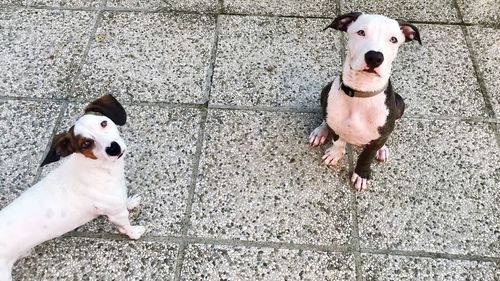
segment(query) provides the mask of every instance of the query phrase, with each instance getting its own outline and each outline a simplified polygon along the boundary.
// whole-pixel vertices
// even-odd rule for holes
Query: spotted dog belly
[[[326,121],[329,127],[342,139],[348,143],[357,146],[363,146],[380,137],[379,128],[385,124],[389,111],[385,104],[386,96],[383,92],[373,97],[366,98],[352,97],[347,96],[343,91],[338,88],[338,83],[334,83],[331,90],[328,98],[327,113]]]

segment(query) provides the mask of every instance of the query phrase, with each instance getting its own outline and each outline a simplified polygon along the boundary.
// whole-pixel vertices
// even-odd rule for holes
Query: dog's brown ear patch
[[[125,111],[121,104],[115,99],[112,95],[108,94],[94,101],[88,105],[85,109],[85,113],[92,112],[96,112],[102,114],[107,117],[111,119],[115,124],[121,126],[126,123],[127,116]]]
[[[407,42],[414,40],[417,40],[421,46],[422,44],[418,28],[412,24],[407,22],[403,20],[397,20],[400,26],[400,28],[403,34],[405,35],[406,41]]]
[[[68,156],[74,152],[73,140],[72,132],[73,127],[67,132],[58,134],[53,138],[50,149],[46,156],[41,165],[42,167],[48,164],[58,161],[62,157]]]
[[[332,23],[323,30],[325,30],[329,28],[331,28],[342,31],[347,31],[348,26],[358,18],[363,13],[359,12],[353,12],[346,14],[336,17]]]

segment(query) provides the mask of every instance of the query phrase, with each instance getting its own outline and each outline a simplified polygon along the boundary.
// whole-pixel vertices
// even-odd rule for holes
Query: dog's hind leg
[[[142,198],[140,195],[136,194],[132,196],[130,196],[128,197],[127,202],[127,208],[129,211],[134,209],[138,207],[140,205]]]
[[[319,126],[311,132],[309,139],[310,146],[316,146],[320,145],[324,143],[328,137],[330,133],[330,129],[325,121]],[[332,86],[333,82],[328,83],[322,90],[320,100],[321,105],[322,109],[322,116],[323,120],[325,120],[327,115],[328,96]]]
[[[405,108],[405,104],[403,99],[399,94],[395,93],[395,97],[396,109],[395,111],[396,119],[400,119],[402,116],[404,112]]]
[[[377,151],[376,155],[376,159],[380,162],[384,163],[388,161],[390,152],[389,153],[389,148],[385,145],[384,145]]]

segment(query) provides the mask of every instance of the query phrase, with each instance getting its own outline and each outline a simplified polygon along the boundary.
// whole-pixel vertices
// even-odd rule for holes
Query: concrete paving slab
[[[141,193],[144,199],[141,209],[132,213],[131,223],[149,226],[148,241],[130,242],[126,237],[114,235],[115,229],[104,217],[79,229],[68,237],[39,246],[31,256],[16,265],[15,280],[290,280],[498,280],[500,276],[500,209],[498,132],[493,132],[492,110],[499,116],[497,29],[498,4],[490,1],[437,0],[395,1],[297,1],[197,0],[183,1],[89,0],[0,0],[0,93],[0,171],[0,209],[33,182],[54,127],[68,129],[89,100],[113,92],[129,111],[129,123],[121,129],[130,149],[127,159],[127,182],[131,193]],[[339,2],[344,13],[352,8],[413,20],[422,32],[423,47],[413,42],[404,45],[394,67],[393,84],[406,101],[407,112],[389,141],[392,159],[386,165],[374,164],[374,176],[368,191],[354,195],[349,183],[349,160],[329,169],[321,165],[320,159],[327,146],[312,149],[307,144],[308,133],[320,123],[319,90],[340,72],[344,34],[333,30],[321,31],[335,17]],[[64,106],[69,98],[69,107],[59,126],[55,123]],[[188,226],[183,222],[186,211],[192,210]],[[42,169],[42,177],[57,165]],[[202,140],[201,153],[197,154],[197,143]],[[105,3],[107,11],[98,11]]]
[[[388,165],[373,165],[376,169],[369,191],[358,195],[358,216],[361,247],[415,251],[444,252],[454,254],[498,256],[500,252],[500,203],[500,191],[497,187],[500,181],[499,154],[494,134],[488,123],[476,123],[436,120],[405,120],[398,125],[389,145],[392,157]]]
[[[190,234],[195,236],[264,241],[275,241],[299,243],[332,244],[347,244],[351,231],[351,218],[349,206],[349,191],[345,181],[345,171],[332,171],[320,165],[321,149],[311,149],[307,142],[307,134],[319,120],[319,116],[314,114],[267,112],[211,110],[208,117],[199,176],[194,198]]]
[[[391,78],[396,92],[403,97],[407,105],[406,114],[429,116],[441,115],[463,117],[470,117],[487,116],[486,110],[477,79],[474,74],[474,69],[461,28],[457,26],[445,26],[417,24],[421,32],[422,46],[415,42],[406,43],[400,51],[393,68],[393,74]]]
[[[244,106],[281,106],[302,108],[307,107],[319,108],[319,98],[322,87],[331,81],[340,70],[341,59],[340,52],[340,33],[323,32],[322,29],[329,24],[330,20],[318,19],[222,16],[217,57],[214,71],[213,86],[211,96],[211,103],[216,104]]]
[[[500,21],[500,2],[492,0],[477,0],[473,1],[461,0],[457,0],[457,3],[461,11],[463,18],[464,22],[468,23],[498,25]]]
[[[272,249],[268,248],[248,248],[225,246],[197,245],[190,245],[186,251],[181,280],[267,280],[271,281],[280,280],[356,280],[354,269],[354,258],[351,254],[316,252],[305,250]]]
[[[171,0],[167,1],[157,0],[148,1],[134,0],[110,0],[106,5],[110,7],[135,9],[136,8],[157,9],[164,8],[168,10],[196,11],[199,12],[213,12],[217,11],[218,5],[218,0],[201,1],[203,0],[192,0],[188,1],[178,0],[173,1]]]
[[[66,280],[173,280],[174,266],[177,254],[177,245],[173,244],[154,242],[113,241],[100,239],[72,238],[64,238],[50,241],[36,247],[30,256],[19,261],[14,268],[14,280],[32,280],[43,281]]]
[[[85,0],[87,1],[79,0],[0,0],[0,7],[5,6],[17,6],[40,7],[46,7],[67,8],[97,8],[101,4],[102,0]]]
[[[80,75],[73,97],[80,99],[90,100],[105,93],[113,93],[123,99],[131,101],[160,101],[190,103],[204,103],[207,99],[207,95],[204,91],[206,76],[209,64],[215,29],[215,17],[189,14],[151,13],[105,13],[91,46],[88,57]]]
[[[131,220],[134,225],[142,225],[148,227],[148,234],[155,235],[180,235],[182,221],[186,207],[187,191],[191,182],[193,161],[201,118],[201,114],[198,109],[186,108],[164,108],[157,106],[140,106],[124,105],[128,115],[127,124],[120,128],[122,136],[127,144],[126,165],[126,177],[129,194],[140,194],[142,198],[142,203],[139,209],[131,212]],[[58,131],[63,131],[70,127],[81,114],[86,104],[71,104],[65,113]],[[101,218],[78,229],[85,232],[105,232],[118,233],[114,226],[105,218]],[[50,164],[44,174],[60,164]]]
[[[491,28],[486,28],[475,26],[473,27],[467,27],[468,33],[471,37],[474,52],[476,56],[479,69],[486,87],[487,93],[490,99],[492,106],[497,118],[500,118],[500,84],[498,68],[500,64],[500,30]]]
[[[337,9],[337,1],[331,0],[326,0],[314,1],[308,0],[304,1],[296,0],[287,0],[283,1],[273,0],[269,1],[259,0],[254,1],[248,0],[224,0],[224,11],[229,13],[248,14],[266,14],[270,15],[301,16],[324,17],[335,17]]]
[[[0,132],[4,135],[0,139],[0,182],[0,210],[20,195],[25,190],[30,187],[36,175],[44,153],[50,140],[50,137],[60,110],[60,104],[52,102],[11,101],[0,100]]]
[[[0,72],[3,76],[0,80],[0,96],[55,98],[62,98],[67,96],[74,76],[82,59],[96,16],[96,12],[72,11],[0,9],[0,24],[3,30],[0,34],[0,44],[2,48],[0,52]]]
[[[394,1],[390,0],[373,1],[367,0],[351,0],[349,1],[343,1],[342,13],[346,13],[354,11],[369,13],[382,14],[394,18],[415,21],[448,22],[461,22],[453,0],[398,0]]]
[[[363,279],[367,281],[385,280],[388,281],[426,281],[430,280],[449,281],[456,281],[477,280],[492,281],[497,280],[499,267],[493,262],[464,261],[460,260],[452,260],[395,256],[362,254]]]

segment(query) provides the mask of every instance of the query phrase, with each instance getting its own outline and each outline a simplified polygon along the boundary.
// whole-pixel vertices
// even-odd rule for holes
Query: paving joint
[[[293,107],[283,106],[279,107],[267,106],[245,106],[229,105],[198,103],[180,103],[164,101],[129,101],[125,100],[120,102],[125,106],[156,106],[166,108],[192,108],[197,109],[220,110],[245,111],[253,111],[257,112],[261,111],[274,112],[305,113],[313,113],[317,114],[321,113],[321,109],[319,105],[316,107]],[[497,118],[485,117],[467,117],[443,115],[424,115],[405,113],[402,119],[434,121],[438,120],[449,121],[474,122],[500,124],[500,120]],[[71,104],[76,103],[83,103],[92,101],[94,99],[75,99],[70,97],[66,98],[44,98],[34,97],[12,96],[0,96],[0,100],[9,101],[58,102],[67,102]]]
[[[75,231],[63,236],[62,239],[80,238],[93,239],[101,239],[115,241],[148,242],[179,244],[185,243],[186,247],[191,244],[244,247],[249,248],[265,248],[295,250],[315,251],[316,252],[361,254],[384,255],[408,257],[453,260],[488,262],[500,263],[500,256],[494,256],[467,254],[452,254],[444,252],[417,251],[407,250],[383,249],[377,249],[365,247],[355,248],[350,245],[328,245],[306,244],[283,242],[257,241],[232,239],[209,238],[190,236],[146,235],[137,240],[131,240],[124,235],[111,233],[79,232]]]
[[[49,151],[51,147],[52,141],[54,137],[57,133],[63,117],[66,110],[67,110],[68,106],[68,102],[63,102],[61,105],[59,112],[53,127],[49,138],[41,158],[37,163],[37,170],[34,178],[30,185],[31,186],[32,186],[37,183],[40,179],[43,169],[41,166],[41,164]]]
[[[498,121],[493,106],[491,99],[486,86],[482,72],[479,66],[478,55],[475,50],[473,44],[472,37],[469,32],[466,26],[462,25],[461,27],[464,38],[468,51],[469,57],[472,62],[475,76],[478,82],[480,89],[481,94],[488,114],[491,118]],[[500,129],[497,122],[491,122],[490,126],[494,133],[497,145],[500,149]],[[457,0],[453,0],[453,4],[457,11],[459,18],[464,25],[465,23],[462,12],[458,3]]]
[[[76,85],[88,57],[88,54],[91,48],[92,44],[95,39],[96,34],[97,30],[103,19],[103,11],[101,10],[97,13],[95,21],[93,26],[90,32],[88,41],[83,54],[80,62],[77,69],[74,74],[73,78],[71,79],[69,91],[69,93],[65,96],[70,97],[74,94]],[[106,5],[107,0],[103,0],[100,5],[99,7],[101,8],[105,5]]]
[[[479,63],[477,58],[478,56],[474,48],[472,43],[472,39],[469,32],[467,28],[462,26],[461,28],[464,36],[469,54],[469,58],[471,59],[474,69],[474,73],[479,85],[479,89],[482,96],[487,113],[492,119],[498,122],[491,122],[491,127],[495,134],[496,141],[499,148],[500,146],[500,134],[498,126],[499,120],[498,120],[494,110],[490,95],[489,96],[485,81],[483,77],[482,72],[479,66]]]
[[[362,248],[360,250],[361,253],[367,254],[386,255],[399,256],[421,258],[442,259],[451,260],[472,261],[483,262],[487,262],[500,263],[500,257],[493,256],[477,255],[452,254],[444,252],[415,251],[396,250],[382,249]]]
[[[219,32],[220,32],[220,23],[219,16],[217,16],[215,25],[214,36],[212,46],[210,62],[205,79],[205,87],[204,91],[207,96],[207,100],[202,110],[202,113],[196,146],[196,151],[194,155],[191,181],[190,184],[186,201],[186,208],[181,229],[181,233],[183,238],[187,237],[190,226],[192,211],[192,207],[194,199],[194,195],[198,178],[203,146],[205,135],[205,131],[208,114],[208,104],[209,104],[213,78],[213,74],[217,52]],[[185,253],[186,245],[185,240],[180,244],[176,262],[174,280],[180,280],[181,276]]]
[[[179,243],[179,247],[177,255],[176,260],[174,267],[174,281],[180,281],[181,279],[182,269],[184,261],[185,253],[185,251],[187,247],[188,246],[186,242],[183,241]]]
[[[25,6],[7,5],[5,6],[0,6],[0,9],[17,9],[50,10],[73,11],[90,11],[121,12],[130,12],[159,13],[165,12],[175,14],[184,14],[207,15],[218,16],[216,15],[231,16],[254,17],[290,18],[303,19],[328,19],[330,20],[334,17],[310,15],[306,16],[265,13],[249,13],[225,12],[223,8],[221,12],[217,11],[200,11],[176,9],[170,9],[166,7],[161,7],[150,9],[145,9],[137,8],[133,9],[129,8],[113,7],[64,7],[42,6]],[[416,20],[410,19],[408,22],[416,24],[441,25],[476,26],[496,29],[500,29],[500,26],[493,23],[468,23],[463,21],[459,22],[434,21]],[[335,12],[339,12],[337,8]]]

